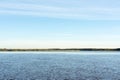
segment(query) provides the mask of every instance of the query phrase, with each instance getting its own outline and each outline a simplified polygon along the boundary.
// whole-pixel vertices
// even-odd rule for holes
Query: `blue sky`
[[[118,0],[1,0],[0,3],[0,48],[113,48],[120,47],[120,1]]]

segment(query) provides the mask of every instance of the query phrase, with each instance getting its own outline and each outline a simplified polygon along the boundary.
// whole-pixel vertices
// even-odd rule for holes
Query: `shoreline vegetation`
[[[1,48],[0,51],[59,51],[57,52],[63,51],[67,51],[71,52],[78,51],[120,51],[120,48],[111,49],[107,48],[103,49],[104,48],[69,48],[63,49],[59,48],[55,48],[41,49],[13,49]]]

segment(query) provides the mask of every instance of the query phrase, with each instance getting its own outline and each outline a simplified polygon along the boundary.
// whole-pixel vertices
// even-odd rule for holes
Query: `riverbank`
[[[9,49],[3,48],[5,49],[0,49],[0,51],[41,51],[45,52],[43,51],[47,52],[45,51],[54,52],[54,51],[57,52],[55,51],[60,52],[67,52],[65,51],[70,52],[83,51],[120,51],[120,48],[113,49],[105,48],[106,49],[102,48],[97,49],[99,48],[68,48],[64,49],[56,48],[42,49]]]

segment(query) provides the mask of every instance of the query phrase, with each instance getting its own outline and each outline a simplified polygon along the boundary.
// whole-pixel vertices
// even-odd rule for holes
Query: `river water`
[[[87,52],[0,52],[0,80],[120,80],[120,52],[89,52],[85,51]]]

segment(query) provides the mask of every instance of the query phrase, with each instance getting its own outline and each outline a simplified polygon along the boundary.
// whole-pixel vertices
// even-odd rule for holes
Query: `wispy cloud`
[[[39,4],[25,3],[15,3],[5,2],[1,2],[0,5],[0,14],[5,14],[20,15],[30,15],[34,16],[47,17],[62,18],[80,19],[96,20],[120,20],[120,9],[119,7],[115,8],[111,8],[103,7],[105,8],[99,7],[63,7],[59,6],[43,5]]]

